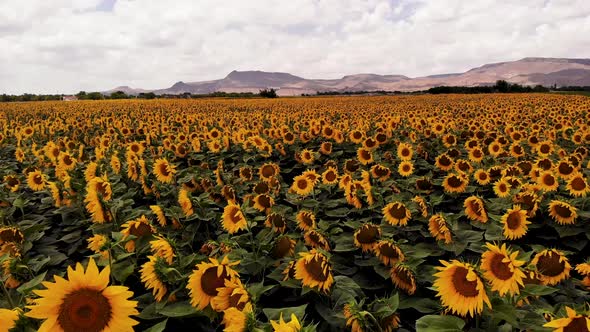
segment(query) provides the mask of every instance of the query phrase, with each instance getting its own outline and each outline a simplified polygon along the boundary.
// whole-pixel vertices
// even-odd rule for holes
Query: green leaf
[[[522,289],[522,294],[525,295],[541,296],[551,294],[557,291],[557,289],[555,288],[543,285],[527,284],[523,290]]]
[[[23,284],[19,287],[18,286],[17,291],[21,294],[25,294],[29,292],[43,282],[45,278],[47,272],[43,272],[43,273],[37,276],[31,280]]]
[[[170,317],[178,318],[179,317],[185,317],[193,315],[199,312],[191,305],[187,302],[177,302],[179,303],[174,303],[163,308],[159,310],[159,313],[165,316]]]
[[[275,287],[277,285],[268,285],[264,286],[262,282],[258,283],[254,283],[249,285],[248,287],[248,291],[252,297],[253,301],[256,301],[262,294],[271,289]]]
[[[128,276],[129,277],[134,271],[136,266],[135,264],[131,264],[127,261],[123,261],[112,265],[112,274],[114,278],[118,281],[122,283],[124,283]]]
[[[279,320],[281,314],[282,312],[283,318],[287,318],[294,314],[300,319],[305,315],[305,311],[307,306],[307,304],[301,306],[295,307],[290,307],[274,309],[270,308],[263,308],[263,312],[269,320]]]
[[[427,298],[421,298],[410,297],[399,301],[399,309],[406,309],[411,308],[416,310],[422,313],[431,313],[436,311],[440,309],[440,305],[437,301]]]
[[[163,332],[165,329],[168,319],[165,319],[165,320],[155,325],[154,325],[148,329],[145,330],[145,332]]]
[[[416,332],[459,332],[463,331],[463,327],[465,326],[465,322],[461,319],[457,317],[453,316],[426,315],[416,321]]]

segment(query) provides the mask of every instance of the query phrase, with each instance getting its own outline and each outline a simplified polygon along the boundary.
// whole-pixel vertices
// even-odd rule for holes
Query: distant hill
[[[590,85],[590,59],[545,58],[529,57],[515,61],[486,64],[462,73],[443,74],[412,78],[402,75],[394,75],[362,74],[348,75],[338,79],[307,79],[287,73],[256,71],[233,71],[224,78],[217,80],[194,82],[178,82],[168,88],[155,90],[137,89],[123,86],[103,92],[108,94],[117,91],[122,91],[128,94],[138,94],[144,92],[153,92],[157,94],[180,94],[188,92],[194,94],[204,94],[216,92],[257,92],[262,89],[269,88],[277,89],[279,95],[299,95],[303,93],[313,94],[318,91],[324,92],[367,91],[411,91],[424,90],[437,86],[471,86],[492,85],[498,80],[503,80],[524,85],[540,85],[549,86],[555,84],[559,86]]]

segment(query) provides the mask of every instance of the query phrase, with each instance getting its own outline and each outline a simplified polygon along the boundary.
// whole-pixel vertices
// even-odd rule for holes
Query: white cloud
[[[191,81],[221,78],[233,69],[285,71],[308,78],[333,78],[355,73],[368,72],[414,76],[463,71],[485,63],[512,60],[527,56],[590,57],[590,2],[563,0],[494,1],[490,0],[453,1],[383,0],[305,0],[279,1],[208,0],[204,1],[118,0],[109,12],[113,0],[1,0],[0,5],[0,93],[68,93],[83,90],[105,90],[122,84],[145,88],[166,88],[178,80]]]

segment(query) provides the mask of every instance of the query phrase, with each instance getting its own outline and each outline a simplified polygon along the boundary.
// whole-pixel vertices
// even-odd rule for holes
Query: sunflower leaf
[[[19,287],[18,286],[17,291],[21,294],[26,294],[43,282],[45,278],[47,272],[43,272],[31,280],[23,284]]]
[[[161,332],[165,330],[168,319],[165,319],[165,320],[157,324],[156,324],[149,328],[144,331],[146,332]]]
[[[463,331],[463,327],[465,326],[465,322],[461,319],[457,317],[453,316],[426,315],[422,317],[416,321],[416,332],[446,332]]]

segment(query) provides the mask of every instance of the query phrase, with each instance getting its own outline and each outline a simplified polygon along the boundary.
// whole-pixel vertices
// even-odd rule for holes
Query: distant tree
[[[507,81],[503,80],[498,80],[495,85],[495,89],[496,88],[498,92],[505,93],[509,91],[510,85]]]
[[[155,99],[156,97],[155,93],[151,92],[147,93],[140,93],[138,96],[138,98],[147,99]]]
[[[262,97],[267,98],[277,98],[276,90],[271,88],[272,89],[264,89],[259,91],[259,95]]]
[[[110,97],[112,99],[127,99],[130,97],[122,91],[117,91],[112,93],[111,92]]]
[[[96,100],[100,100],[104,99],[104,95],[102,93],[98,92],[89,92],[91,93],[87,93],[85,98],[84,99]]]

